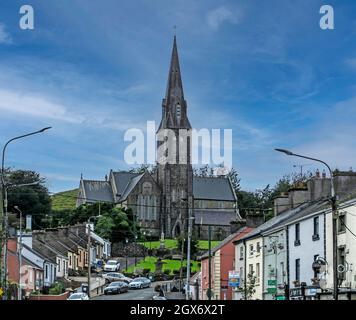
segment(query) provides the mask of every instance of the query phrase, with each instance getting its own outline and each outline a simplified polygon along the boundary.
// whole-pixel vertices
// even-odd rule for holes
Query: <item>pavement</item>
[[[150,288],[131,290],[130,290],[126,293],[110,295],[103,295],[92,298],[91,300],[152,300],[152,297],[158,293],[154,291],[155,284],[153,282]]]

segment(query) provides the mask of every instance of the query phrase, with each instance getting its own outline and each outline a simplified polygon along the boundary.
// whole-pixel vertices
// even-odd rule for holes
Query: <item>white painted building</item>
[[[299,288],[302,283],[304,283],[308,286],[317,285],[316,280],[321,276],[314,272],[312,266],[314,261],[319,257],[325,259],[326,253],[326,239],[325,235],[326,231],[326,218],[329,205],[328,200],[320,200],[299,213],[292,218],[285,222],[288,234],[288,259],[289,285],[290,289]]]
[[[338,251],[339,281],[340,291],[344,291],[349,289],[354,290],[356,289],[356,217],[356,198],[339,204],[338,209],[339,214],[338,231]],[[326,221],[326,232],[327,242],[326,259],[328,263],[327,283],[329,287],[333,288],[333,268],[332,263],[333,259],[332,242],[332,215],[328,213]]]

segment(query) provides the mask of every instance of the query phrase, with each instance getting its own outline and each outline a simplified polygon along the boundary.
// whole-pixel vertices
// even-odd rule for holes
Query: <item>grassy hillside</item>
[[[69,209],[75,209],[76,205],[76,198],[78,194],[78,189],[73,189],[75,190],[70,190],[62,192],[55,194],[51,197],[52,199],[52,210],[55,211]]]

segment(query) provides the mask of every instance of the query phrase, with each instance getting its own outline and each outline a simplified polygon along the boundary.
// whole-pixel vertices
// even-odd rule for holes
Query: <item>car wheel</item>
[[[139,288],[140,289],[144,288],[143,287],[142,283]]]

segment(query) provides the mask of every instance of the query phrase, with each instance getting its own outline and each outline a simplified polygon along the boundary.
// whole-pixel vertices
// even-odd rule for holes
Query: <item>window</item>
[[[240,267],[240,283],[243,281],[244,277],[244,271],[243,267]]]
[[[340,213],[339,215],[338,224],[338,233],[341,233],[346,232],[346,226],[345,228],[346,222],[346,215],[344,213]]]
[[[69,261],[69,265],[72,266],[72,256],[70,254]]]
[[[320,239],[319,234],[319,217],[314,217],[313,222],[313,231],[314,229],[312,240],[315,241]]]
[[[256,250],[258,254],[262,251],[261,250],[260,242],[257,242]]]
[[[296,259],[295,262],[295,279],[296,281],[300,281],[300,259]]]
[[[61,271],[60,264],[61,266],[61,262],[60,259],[57,259],[58,271],[59,272]]]
[[[243,260],[244,256],[244,248],[242,245],[240,248],[240,260]]]
[[[295,240],[294,245],[296,246],[300,245],[300,224],[298,223],[296,224],[295,225]]]
[[[284,277],[285,273],[284,266],[284,262],[280,262],[280,273],[282,277],[282,283],[284,283]]]
[[[256,265],[256,283],[259,283],[260,281],[260,265],[258,262]]]
[[[253,264],[249,264],[249,274],[252,275],[253,275]]]
[[[249,247],[249,254],[252,255],[253,255],[254,248],[252,243]]]
[[[45,268],[45,277],[47,280],[48,276],[48,265],[46,265]]]

